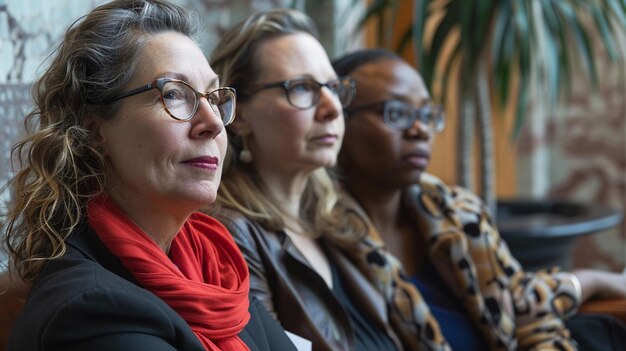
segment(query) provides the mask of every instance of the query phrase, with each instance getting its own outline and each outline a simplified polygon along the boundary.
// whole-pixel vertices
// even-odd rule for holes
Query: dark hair
[[[403,60],[400,56],[393,52],[382,48],[378,48],[374,49],[363,49],[346,54],[332,61],[332,65],[338,76],[348,76],[352,72],[362,65],[383,59]]]
[[[10,255],[12,268],[25,280],[32,281],[48,260],[62,256],[66,251],[65,239],[81,220],[85,204],[96,194],[102,191],[105,171],[105,162],[100,150],[94,146],[96,136],[85,127],[88,118],[111,119],[119,104],[105,104],[107,100],[121,92],[132,78],[141,49],[153,35],[172,30],[192,38],[197,32],[197,20],[183,8],[162,0],[116,0],[98,7],[72,24],[54,53],[50,65],[33,86],[34,109],[26,118],[27,135],[12,147],[12,155],[21,167],[9,183],[12,195],[4,228],[6,247]]]

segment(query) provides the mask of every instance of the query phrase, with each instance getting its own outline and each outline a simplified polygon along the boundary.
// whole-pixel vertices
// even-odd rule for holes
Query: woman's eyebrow
[[[157,75],[157,78],[169,78],[181,80],[187,82],[188,82],[188,77],[184,74],[179,72],[165,71],[167,72],[163,72]]]
[[[170,71],[160,73],[155,77],[160,78],[166,78],[177,79],[185,82],[193,86],[193,83],[187,75],[183,73]],[[207,91],[219,87],[219,77],[215,76],[215,77],[211,79],[205,87]],[[198,88],[203,89],[200,87],[195,87]]]
[[[391,93],[391,100],[396,100],[408,103],[412,103],[409,97],[403,94],[397,94]],[[430,97],[425,97],[418,100],[420,105],[424,105],[432,101]]]

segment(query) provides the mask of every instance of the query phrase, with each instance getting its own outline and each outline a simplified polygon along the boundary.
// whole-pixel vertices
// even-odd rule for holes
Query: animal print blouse
[[[532,273],[524,271],[500,236],[484,204],[477,196],[462,188],[446,186],[440,179],[423,173],[420,185],[407,189],[403,200],[415,215],[419,230],[428,245],[428,257],[441,277],[462,302],[467,313],[485,336],[491,350],[577,350],[576,342],[572,340],[563,320],[575,313],[580,303],[580,292],[576,277],[555,268]],[[358,240],[331,234],[328,235],[356,264],[383,294],[388,302],[391,324],[409,350],[451,350],[438,325],[417,288],[409,282],[399,261],[386,250],[378,233],[354,201],[347,206],[357,214],[363,230]]]

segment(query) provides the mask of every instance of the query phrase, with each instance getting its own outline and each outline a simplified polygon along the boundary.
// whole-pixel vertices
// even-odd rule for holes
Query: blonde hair
[[[229,145],[222,180],[215,205],[210,211],[218,211],[220,206],[237,210],[250,219],[261,224],[269,230],[281,230],[288,227],[287,219],[295,220],[312,235],[319,235],[340,225],[339,217],[334,213],[338,201],[338,195],[333,182],[325,169],[321,168],[311,173],[304,191],[300,208],[300,218],[294,219],[287,215],[277,200],[273,198],[252,166],[240,161],[236,157],[242,149],[242,138],[229,128]],[[260,74],[256,52],[260,45],[270,39],[296,33],[307,33],[317,38],[318,34],[314,22],[306,15],[293,9],[275,9],[254,14],[228,31],[215,48],[211,61],[211,66],[220,77],[221,84],[234,87],[238,93],[238,100],[244,102],[250,98],[248,92]]]
[[[102,191],[105,181],[105,161],[97,145],[96,136],[85,127],[89,118],[111,119],[118,107],[117,103],[106,103],[110,98],[120,93],[132,77],[140,50],[150,35],[166,31],[175,31],[190,37],[196,33],[197,22],[186,10],[162,0],[117,0],[98,7],[69,27],[62,42],[54,52],[51,64],[33,86],[34,110],[25,117],[26,136],[12,147],[12,161],[17,161],[20,169],[7,185],[12,192],[4,229],[4,244],[10,256],[10,270],[17,272],[25,281],[32,281],[48,261],[62,256],[66,250],[65,239],[83,219],[86,203],[94,196]]]

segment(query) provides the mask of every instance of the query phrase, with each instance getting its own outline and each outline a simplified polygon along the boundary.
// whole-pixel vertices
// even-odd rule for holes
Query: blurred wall
[[[600,71],[598,88],[594,90],[582,76],[580,69],[574,75],[573,86],[573,96],[547,116],[537,119],[529,118],[521,136],[518,149],[519,193],[538,196],[574,200],[593,205],[609,206],[624,213],[626,209],[626,63],[616,64],[608,62],[606,53],[596,46],[597,58],[596,63]],[[577,239],[571,254],[571,264],[576,267],[600,267],[622,272],[626,259],[626,221],[616,228]],[[541,123],[543,128],[533,128],[532,123]],[[626,40],[622,38],[622,49],[626,48]]]

